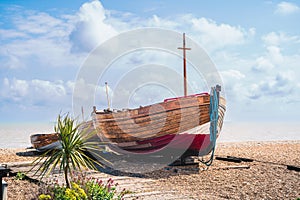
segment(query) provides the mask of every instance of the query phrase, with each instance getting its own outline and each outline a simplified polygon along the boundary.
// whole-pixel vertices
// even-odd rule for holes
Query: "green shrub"
[[[129,191],[124,189],[120,192],[117,191],[118,184],[111,179],[109,179],[105,184],[102,180],[96,179],[77,178],[71,181],[71,187],[69,188],[64,185],[60,186],[57,182],[53,183],[46,187],[46,189],[42,190],[40,195],[38,197],[39,200],[78,200],[111,200],[115,199],[119,200],[123,199],[125,194],[129,193]]]
[[[22,172],[17,172],[16,176],[15,177],[16,180],[25,180],[26,176],[26,174]]]
[[[88,181],[85,187],[90,199],[103,199],[107,200],[109,199],[113,199],[114,196],[116,192],[116,188],[114,184],[113,186],[113,180],[111,179],[110,178],[106,184],[105,183],[104,185],[102,181],[94,180]]]

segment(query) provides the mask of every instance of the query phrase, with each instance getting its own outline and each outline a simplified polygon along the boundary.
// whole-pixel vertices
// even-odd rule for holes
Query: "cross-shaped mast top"
[[[183,50],[183,64],[184,80],[184,96],[187,96],[187,80],[186,76],[187,78],[186,71],[186,50],[191,50],[191,48],[186,48],[185,45],[185,33],[183,33],[183,47],[178,47],[178,49]]]

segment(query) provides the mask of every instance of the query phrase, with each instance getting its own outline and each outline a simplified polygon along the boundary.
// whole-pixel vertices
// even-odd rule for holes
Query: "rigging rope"
[[[218,116],[219,100],[219,96],[220,86],[218,85],[216,87],[212,87],[211,89],[210,100],[210,141],[213,146],[212,149],[210,158],[206,161],[202,160],[199,161],[207,166],[209,166],[212,164],[214,156],[216,143],[217,134],[218,130],[217,131]]]

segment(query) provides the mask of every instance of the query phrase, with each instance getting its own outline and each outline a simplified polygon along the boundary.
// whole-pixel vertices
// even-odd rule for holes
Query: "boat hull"
[[[206,155],[211,151],[213,146],[210,137],[210,118],[209,113],[210,99],[210,95],[207,93],[178,98],[168,99],[163,102],[149,106],[118,112],[99,112],[95,111],[93,114],[93,124],[97,131],[98,137],[103,141],[110,142],[112,148],[116,151],[123,153],[150,153],[159,151],[167,148],[168,149],[192,152],[196,155]],[[225,99],[220,97],[219,112],[217,127],[218,136],[222,128],[225,111]]]
[[[59,140],[59,133],[52,133],[48,134],[34,134],[30,136],[31,143],[33,147],[34,148],[39,151],[46,151],[52,149],[56,149],[61,147],[61,144]]]

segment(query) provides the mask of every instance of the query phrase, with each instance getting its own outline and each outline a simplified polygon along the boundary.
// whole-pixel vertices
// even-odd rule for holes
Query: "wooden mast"
[[[109,93],[108,88],[108,84],[109,83],[105,82],[106,88],[106,93],[108,105],[108,110],[110,110],[110,103],[109,96],[108,91]]]
[[[187,82],[186,67],[186,50],[191,50],[191,48],[186,48],[185,45],[185,33],[183,33],[183,47],[178,47],[178,49],[183,50],[183,65],[184,81],[184,96],[187,96]]]

